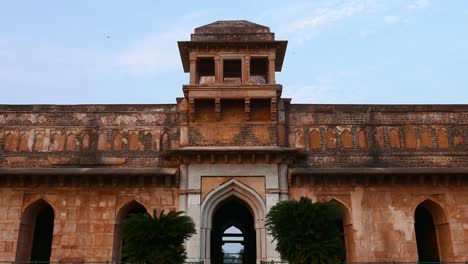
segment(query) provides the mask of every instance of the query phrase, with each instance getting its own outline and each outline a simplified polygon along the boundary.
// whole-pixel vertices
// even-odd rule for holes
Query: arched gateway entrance
[[[265,205],[263,200],[258,193],[249,187],[233,179],[221,185],[209,193],[202,204],[201,231],[201,257],[207,264],[222,264],[224,256],[222,251],[223,239],[226,241],[226,235],[223,236],[224,231],[229,227],[234,226],[242,232],[242,239],[244,248],[243,255],[243,263],[250,264],[258,263],[259,260],[266,259],[266,233],[264,225],[265,209]]]
[[[236,258],[236,263],[251,264],[255,264],[256,258],[256,244],[255,231],[252,213],[246,204],[236,197],[232,197],[227,199],[218,206],[213,217],[213,225],[211,231],[211,263],[213,264],[224,263],[224,260]],[[236,253],[240,255],[227,255],[228,250],[223,250],[235,243],[240,243],[244,246],[242,252],[228,252],[231,253]],[[237,227],[241,232],[241,234],[228,234],[223,231],[232,226]]]

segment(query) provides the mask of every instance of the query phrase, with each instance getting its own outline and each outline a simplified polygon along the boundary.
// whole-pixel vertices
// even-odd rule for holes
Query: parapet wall
[[[111,105],[45,106],[0,106],[0,167],[43,167],[73,165],[78,166],[157,167],[159,160],[159,152],[162,148],[177,147],[179,138],[176,124],[177,114],[176,105]]]
[[[289,105],[288,117],[289,133],[289,145],[296,148],[303,149],[307,152],[307,159],[298,166],[308,167],[468,167],[468,105],[437,105],[433,106],[413,105],[398,106],[380,105]]]

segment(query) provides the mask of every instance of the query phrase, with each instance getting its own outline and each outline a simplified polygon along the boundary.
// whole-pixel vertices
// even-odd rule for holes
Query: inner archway
[[[231,263],[241,263],[245,262],[244,259],[244,244],[245,238],[241,230],[235,227],[236,226],[231,226],[224,231],[222,235],[222,249],[224,262]]]
[[[418,258],[420,262],[430,262],[451,261],[453,256],[453,252],[450,229],[445,212],[441,206],[432,200],[425,200],[416,207],[415,212],[415,221],[414,225],[415,229]]]
[[[19,234],[16,259],[18,261],[42,261],[46,262],[50,261],[53,236],[54,220],[54,211],[51,205],[41,199],[30,205],[26,208],[22,217]]]
[[[254,226],[254,218],[252,213],[246,204],[236,197],[231,197],[219,205],[213,216],[213,226],[211,232],[211,263],[214,264],[233,263],[252,264],[256,263],[256,234]],[[229,248],[234,249],[236,244],[241,244],[243,251],[241,252],[226,252],[223,250]],[[241,232],[224,232],[229,229],[235,229],[233,227]]]
[[[335,203],[339,207],[341,211],[341,218],[337,219],[336,223],[341,233],[341,239],[345,247],[345,254],[340,261],[345,262],[349,262],[354,260],[354,234],[353,227],[351,219],[351,214],[349,210],[346,205],[336,199],[332,199],[331,202]]]
[[[119,237],[120,224],[126,219],[130,216],[134,214],[140,214],[147,213],[146,208],[141,204],[135,201],[132,201],[127,204],[121,208],[117,216],[114,232],[113,260],[115,262],[126,262],[126,259],[122,255],[122,251],[125,241],[122,241]]]

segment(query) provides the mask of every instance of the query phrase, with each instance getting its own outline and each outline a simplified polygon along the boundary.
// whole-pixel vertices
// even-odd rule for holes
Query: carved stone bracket
[[[189,118],[191,122],[195,121],[195,100],[193,98],[189,98]]]
[[[144,186],[150,184],[158,186],[171,187],[178,186],[178,176],[176,168],[84,168],[0,168],[0,186],[18,186],[22,187],[41,186],[95,186],[99,187],[110,186]]]
[[[216,120],[219,121],[221,120],[221,102],[220,98],[215,98],[215,106]]]
[[[271,119],[272,121],[276,121],[277,104],[277,98],[275,97],[273,98],[271,98]]]
[[[296,149],[279,147],[184,147],[163,152],[161,155],[164,159],[174,161],[180,164],[200,163],[209,164],[217,164],[219,163],[226,164],[251,163],[249,164],[264,163],[274,164],[277,163],[290,163],[295,159],[303,156],[304,153]]]
[[[250,98],[245,98],[245,120],[248,121],[250,120]]]

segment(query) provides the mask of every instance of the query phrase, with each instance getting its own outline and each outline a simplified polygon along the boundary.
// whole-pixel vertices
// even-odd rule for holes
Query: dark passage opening
[[[266,58],[251,58],[250,63],[250,81],[255,84],[266,84],[267,82],[268,70],[268,59]]]
[[[214,59],[212,58],[198,58],[197,61],[197,69],[198,83],[201,84],[205,84],[214,83],[215,81],[215,66]]]
[[[25,262],[30,261],[39,261],[50,262],[53,235],[54,221],[54,211],[51,205],[42,199],[39,199],[26,208],[22,216],[19,232],[16,254],[16,261],[21,261]]]
[[[347,209],[339,202],[335,200],[331,201],[336,204],[340,210],[341,212],[340,217],[335,220],[337,228],[339,232],[341,245],[342,246],[344,250],[343,255],[339,256],[338,255],[340,262],[349,262],[350,260],[348,257],[348,246],[345,240],[350,238],[346,236],[348,235],[349,236],[347,229],[351,228],[350,227],[349,223],[346,223],[349,221],[347,213]]]
[[[139,204],[136,204],[128,211],[123,220],[124,220],[131,216],[131,215],[138,214],[143,214],[147,212],[146,208],[142,205],[138,203]],[[127,262],[127,257],[126,259],[123,255],[121,258],[121,262]],[[123,240],[122,243],[122,250],[125,246],[125,240]]]
[[[416,208],[415,215],[415,229],[417,246],[419,261],[422,262],[438,262],[440,261],[436,231],[433,217],[430,211],[420,205]]]
[[[114,231],[114,241],[112,261],[117,262],[126,262],[127,259],[123,256],[122,252],[125,246],[125,240],[120,240],[119,235],[120,227],[120,223],[134,214],[142,214],[147,212],[146,208],[141,204],[135,201],[131,201],[131,202],[122,207],[117,215],[117,219]]]
[[[53,236],[54,218],[54,212],[51,206],[47,205],[39,211],[36,219],[34,231],[32,248],[30,261],[50,261],[52,241]]]
[[[252,264],[256,264],[256,237],[254,225],[254,218],[248,206],[239,199],[234,197],[227,200],[218,207],[213,217],[213,225],[211,233],[211,263],[216,264],[233,263]]]
[[[239,83],[241,82],[242,74],[242,64],[240,59],[229,59],[227,60],[223,60],[223,74],[224,82],[229,83]]]

